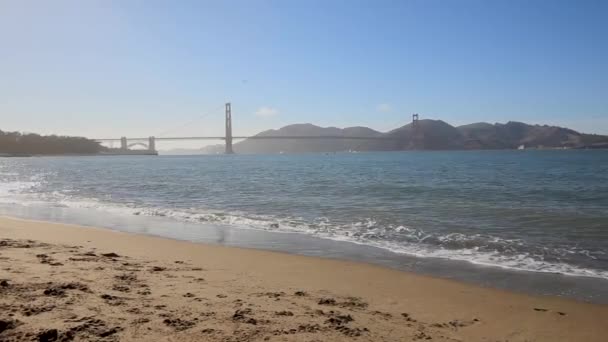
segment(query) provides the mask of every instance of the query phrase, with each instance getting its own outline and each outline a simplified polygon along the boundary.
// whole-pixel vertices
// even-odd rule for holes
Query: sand
[[[366,264],[254,250],[199,244],[101,229],[0,217],[0,341],[358,341],[608,341],[608,307],[553,297],[530,296],[413,274]]]

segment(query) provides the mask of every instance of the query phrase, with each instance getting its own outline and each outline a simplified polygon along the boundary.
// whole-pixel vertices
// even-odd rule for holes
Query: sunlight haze
[[[5,1],[0,1],[0,75],[0,108],[2,129],[86,136],[90,138],[161,135],[166,132],[180,136],[221,134],[224,125],[222,105],[227,102],[234,104],[234,134],[250,135],[266,129],[307,122],[323,126],[367,126],[384,132],[410,122],[411,112],[457,125],[481,121],[494,122],[516,121],[564,126],[587,133],[608,134],[608,76],[607,3],[602,1],[571,2],[563,1],[122,1]]]

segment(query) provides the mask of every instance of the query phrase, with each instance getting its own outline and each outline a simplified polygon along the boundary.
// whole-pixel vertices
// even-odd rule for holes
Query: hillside
[[[413,124],[409,124],[386,133],[386,136],[396,138],[392,144],[395,148],[390,150],[441,150],[464,149],[464,138],[461,132],[456,128],[440,120],[427,120],[419,120],[416,128]]]
[[[77,137],[55,136],[56,135],[44,136],[36,134],[24,134],[17,132],[6,132],[0,131],[0,154],[17,155],[29,154],[34,155],[49,155],[72,154],[95,154],[105,150],[99,143],[85,138]]]
[[[237,153],[282,153],[333,152],[355,150],[360,150],[364,151],[381,149],[381,146],[376,142],[368,140],[350,140],[322,139],[323,136],[342,136],[371,137],[382,136],[382,133],[365,127],[351,127],[342,129],[334,127],[321,127],[310,124],[294,124],[275,130],[268,130],[255,135],[258,136],[288,136],[292,137],[307,136],[322,137],[319,139],[280,139],[275,140],[267,139],[249,139],[235,144],[234,148]]]
[[[268,130],[260,133],[255,136],[288,136],[296,139],[248,139],[234,144],[235,153],[294,153],[356,151],[439,150],[486,149],[515,149],[522,145],[528,148],[608,148],[608,136],[583,134],[567,128],[544,125],[531,125],[519,122],[510,122],[503,124],[477,123],[455,127],[442,120],[419,120],[416,127],[411,123],[385,133],[364,127],[351,127],[342,129],[334,127],[321,127],[310,124],[299,124],[291,125],[275,130]],[[323,139],[322,136],[334,136],[379,137],[388,138],[383,140],[339,139]],[[216,145],[202,149],[207,153],[223,153],[224,145]],[[297,139],[298,136],[321,137],[318,139]]]
[[[530,125],[519,122],[509,122],[505,124],[498,123],[493,125],[485,123],[479,123],[457,127],[466,139],[466,143],[469,148],[490,149],[512,149],[522,146],[533,148],[579,148],[590,145],[596,140],[595,142],[608,142],[608,137],[585,135],[570,129],[553,126],[543,125]]]

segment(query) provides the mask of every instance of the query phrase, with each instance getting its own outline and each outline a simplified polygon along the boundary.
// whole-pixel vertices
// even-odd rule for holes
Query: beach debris
[[[153,293],[150,290],[146,289],[147,290],[142,290],[137,292],[137,294],[147,296],[147,295],[151,295]]]
[[[358,297],[349,297],[343,302],[339,303],[339,306],[343,307],[358,308],[362,309],[367,307],[369,305],[368,304]]]
[[[232,320],[236,322],[240,322],[255,325],[257,325],[257,321],[255,318],[249,317],[248,317],[252,312],[252,310],[248,308],[244,309],[242,309],[236,310],[232,317]]]
[[[8,287],[9,285],[8,281],[6,280],[1,280],[0,283],[0,287]]]
[[[43,342],[57,341],[59,337],[59,333],[57,329],[51,329],[40,332],[38,335],[38,341]]]
[[[382,317],[386,319],[388,319],[392,317],[392,315],[391,313],[387,313],[379,311],[372,311],[371,314],[373,315],[377,315]]]
[[[455,328],[461,327],[465,327],[472,324],[474,322],[465,322],[458,320],[453,320],[447,323],[449,324],[449,325]]]
[[[450,321],[446,323],[434,323],[430,325],[431,327],[440,328],[451,328],[455,330],[459,328],[470,326],[474,324],[480,320],[476,318],[474,318],[474,319],[466,321],[459,320],[457,319]]]
[[[44,295],[51,296],[55,296],[60,297],[65,296],[66,290],[79,290],[83,292],[91,292],[87,285],[80,283],[74,282],[69,283],[55,285],[52,285],[43,291]]]
[[[280,298],[281,297],[286,295],[286,293],[281,291],[282,292],[268,292],[260,293],[259,296],[267,296],[268,298],[272,298],[278,301]]]
[[[298,331],[300,332],[313,333],[317,332],[321,330],[321,326],[318,324],[302,324],[298,326]]]
[[[154,266],[149,270],[152,272],[159,272],[164,271],[167,269],[164,267],[158,266]]]
[[[105,257],[112,258],[117,258],[121,256],[113,252],[109,252],[111,253],[102,253],[101,255]]]
[[[0,333],[5,332],[3,331],[14,329],[21,324],[21,322],[17,320],[7,319],[0,319]]]
[[[76,334],[85,336],[90,337],[84,340],[91,340],[90,336],[91,337],[99,337],[104,338],[115,334],[123,330],[123,328],[119,326],[109,327],[103,320],[97,319],[92,316],[87,317],[83,317],[73,321],[82,323],[71,328],[60,336],[59,337],[58,341],[67,341],[73,339]]]
[[[128,283],[134,282],[137,281],[137,278],[135,274],[131,273],[129,274],[125,273],[123,274],[122,274],[115,276],[115,279]]]
[[[114,286],[113,284],[112,290],[120,292],[130,292],[130,288],[128,286],[115,284]]]
[[[342,332],[345,335],[351,337],[356,337],[360,336],[364,333],[369,332],[369,329],[364,327],[365,328],[353,328],[342,325],[335,326],[335,330]]]
[[[348,297],[343,301],[338,301],[333,298],[323,298],[319,299],[318,303],[319,305],[338,306],[344,308],[354,309],[352,308],[362,309],[367,308],[368,304],[358,297]]]
[[[196,322],[195,321],[191,321],[185,320],[178,318],[167,318],[162,322],[167,326],[171,327],[177,331],[181,331],[189,329],[195,326]]]
[[[32,240],[20,240],[4,239],[0,239],[0,247],[23,248],[41,247],[45,247],[49,245],[50,244],[42,243]]]
[[[318,309],[314,311],[314,314],[321,316],[324,316],[325,314],[326,313],[322,310]]]
[[[401,316],[405,318],[407,320],[405,321],[412,322],[417,322],[417,320],[413,319],[410,314],[406,313],[401,313]]]
[[[112,300],[119,299],[119,297],[113,296],[108,294],[104,294],[99,297],[105,300]]]
[[[148,323],[150,322],[150,319],[144,317],[142,318],[138,318],[134,320],[131,324],[134,325],[138,325]]]
[[[293,312],[289,311],[279,311],[274,313],[276,314],[274,315],[281,316],[294,316]]]
[[[293,294],[296,296],[298,296],[303,297],[309,295],[304,291],[297,291]]]
[[[354,321],[354,318],[349,314],[344,315],[342,314],[332,312],[330,318],[324,322],[333,325],[342,325]]]
[[[432,338],[432,336],[428,335],[423,331],[418,331],[414,336],[414,340],[431,340]]]
[[[350,327],[347,325],[355,320],[350,314],[342,314],[338,312],[330,311],[330,317],[324,323],[347,336],[354,337],[360,336],[364,333],[370,331],[366,328],[356,328]]]
[[[116,306],[123,305],[124,305],[123,298],[107,294],[104,294],[99,297],[103,299],[104,299],[108,305]]]
[[[27,317],[27,316],[31,316],[46,312],[52,311],[55,307],[54,305],[49,305],[47,306],[31,306],[23,307],[22,314]]]
[[[111,253],[101,253],[101,256],[103,256],[107,258],[120,258],[120,255],[117,254],[113,252],[109,252]]]
[[[298,330],[296,329],[288,329],[290,330],[282,329],[277,329],[272,332],[274,336],[283,335],[294,334],[298,332]],[[266,339],[264,340],[269,340],[267,339]]]
[[[51,257],[45,254],[37,254],[36,256],[42,264],[47,264],[51,266],[62,266],[63,264],[59,262],[57,262]]]
[[[318,302],[319,305],[336,305],[336,300],[332,298],[321,298]]]
[[[98,334],[99,337],[106,337],[114,334],[122,330],[122,328],[118,327],[114,327],[112,328],[111,328]]]
[[[534,310],[540,312],[545,312],[549,310],[542,308],[541,308],[533,308]]]

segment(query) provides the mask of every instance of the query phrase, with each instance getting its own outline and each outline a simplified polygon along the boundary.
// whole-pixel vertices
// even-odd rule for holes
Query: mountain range
[[[443,121],[424,119],[384,133],[365,127],[350,127],[341,129],[334,127],[320,127],[309,123],[289,125],[276,130],[263,131],[255,136],[270,136],[293,137],[295,139],[247,139],[233,145],[236,153],[298,153],[321,152],[358,151],[440,150],[506,149],[529,148],[608,148],[608,136],[580,133],[567,128],[544,125],[531,125],[519,122],[510,122],[503,124],[476,123],[455,127]],[[202,149],[206,153],[220,153],[224,151],[224,145],[213,145]],[[371,139],[323,139],[324,136],[359,137],[368,137]],[[298,136],[319,137],[318,139],[297,139]]]

